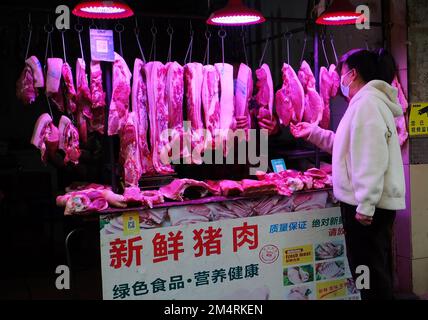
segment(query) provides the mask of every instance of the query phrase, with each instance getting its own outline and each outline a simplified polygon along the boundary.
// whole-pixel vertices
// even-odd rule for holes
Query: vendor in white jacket
[[[341,89],[344,96],[351,102],[336,132],[324,130],[313,124],[303,123],[291,127],[292,134],[298,138],[303,138],[333,155],[333,180],[334,194],[341,203],[342,215],[346,236],[348,258],[354,278],[358,276],[356,270],[358,266],[367,266],[370,271],[370,289],[361,291],[362,299],[393,299],[392,254],[392,231],[396,210],[405,209],[405,183],[403,165],[399,141],[394,118],[404,114],[397,98],[397,90],[391,86],[396,71],[394,61],[391,55],[383,49],[375,52],[364,50],[353,50],[342,57],[338,69],[341,75]]]

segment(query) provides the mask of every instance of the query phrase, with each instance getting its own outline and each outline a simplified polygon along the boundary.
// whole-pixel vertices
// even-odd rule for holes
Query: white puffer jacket
[[[333,154],[333,181],[334,193],[337,199],[348,204],[358,206],[357,212],[369,216],[373,216],[376,208],[391,210],[400,210],[405,209],[405,178],[400,146],[394,118],[404,115],[399,103],[397,89],[382,81],[375,80],[368,83],[353,97],[336,133],[316,127],[313,128],[308,140],[325,151]]]

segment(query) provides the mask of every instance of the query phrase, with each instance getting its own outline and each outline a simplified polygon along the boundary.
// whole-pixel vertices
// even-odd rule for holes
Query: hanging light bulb
[[[119,19],[126,18],[130,17],[134,15],[133,11],[127,4],[120,0],[115,0],[111,1],[103,0],[94,1],[88,0],[83,0],[73,9],[72,13],[77,16],[84,18],[97,19]]]
[[[317,24],[324,25],[337,25],[335,26],[356,24],[358,22],[364,22],[364,14],[357,13],[354,6],[347,0],[334,0],[331,6],[322,14],[320,16],[316,21]]]
[[[237,26],[257,24],[265,22],[265,18],[259,11],[249,8],[243,4],[241,0],[229,0],[228,5],[222,9],[213,12],[206,22],[206,23],[211,25],[232,26]]]

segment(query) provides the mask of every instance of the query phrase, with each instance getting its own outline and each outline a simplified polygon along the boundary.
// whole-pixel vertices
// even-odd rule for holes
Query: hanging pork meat
[[[104,134],[105,111],[106,101],[106,95],[103,89],[102,69],[99,61],[91,61],[90,68],[90,85],[92,108],[92,118],[89,122],[89,132],[99,132],[100,134]]]
[[[40,150],[41,154],[41,160],[46,163],[48,154],[52,154],[56,152],[58,148],[59,138],[59,132],[53,123],[52,119],[50,115],[44,112],[38,119],[34,128],[33,135],[32,133],[31,143]]]
[[[129,108],[129,102],[131,90],[131,85],[130,83],[132,74],[123,58],[119,54],[115,53],[115,59],[113,67],[113,75],[112,98],[110,103],[108,123],[108,136],[117,135],[124,126],[126,122]]]
[[[192,155],[188,154],[188,150],[183,150],[183,156],[185,163],[190,163],[188,159],[191,157],[191,162],[195,164],[202,164],[201,155],[204,148],[204,138],[203,131],[204,127],[202,119],[202,94],[203,72],[203,67],[201,63],[187,63],[184,68],[184,79],[185,85],[186,105],[187,119],[190,123],[191,127],[191,145]],[[184,148],[188,147],[186,142]]]
[[[336,70],[336,65],[331,65],[329,69],[325,68],[326,67],[321,67],[320,72],[320,94],[323,101],[323,115],[322,119],[320,123],[320,127],[327,130],[330,126],[330,100],[337,96],[340,85],[340,77]]]
[[[123,168],[124,178],[125,187],[137,187],[142,174],[141,161],[140,162],[139,140],[137,128],[137,117],[134,112],[130,112],[127,117],[127,121],[121,130],[119,134],[120,138],[120,151],[119,162]]]
[[[271,120],[273,113],[274,93],[274,89],[272,77],[270,69],[267,64],[263,64],[256,72],[256,76],[257,80],[256,84],[257,92],[255,98],[259,109],[257,114],[258,118]]]
[[[36,56],[32,56],[25,61],[25,66],[16,84],[16,97],[20,100],[25,104],[30,104],[34,102],[38,95],[38,89],[44,87],[45,83],[43,72],[41,65],[39,61]]]
[[[77,111],[76,98],[76,89],[75,91],[73,76],[72,71],[70,65],[66,62],[65,61],[62,67],[62,77],[64,81],[64,83],[65,103],[66,109],[69,114],[73,114]]]
[[[253,91],[253,85],[252,70],[245,64],[241,63],[238,72],[235,88],[235,117],[247,117],[247,122],[248,128],[251,129],[251,118],[249,110],[249,104],[252,97]]]
[[[144,70],[143,72],[144,65],[143,61],[137,58],[134,63],[132,93],[132,111],[135,115],[136,124],[138,135],[139,159],[140,157],[141,171],[142,175],[151,174],[155,172],[152,161],[152,156],[149,147],[148,139],[149,127],[149,109],[147,95],[147,89]]]
[[[174,172],[169,162],[169,149],[168,147],[169,141],[167,132],[168,128],[168,107],[166,103],[165,96],[166,70],[165,66],[160,62],[150,62],[144,65],[144,70],[147,83],[147,93],[149,109],[150,131],[150,136],[152,156],[153,165],[157,173],[162,174],[169,174]]]
[[[276,104],[276,111],[278,115],[280,121],[283,126],[289,126],[290,122],[295,123],[299,123],[302,121],[304,114],[305,97],[304,92],[302,85],[299,80],[297,75],[292,67],[288,64],[284,63],[282,70],[283,85],[281,89],[277,92],[275,104]]]
[[[236,123],[235,117],[234,96],[233,67],[232,65],[225,63],[216,63],[215,67],[219,75],[220,81],[220,118],[221,140],[223,144],[224,155],[227,156],[229,150],[228,141],[228,136],[231,131],[235,129]],[[232,139],[229,143],[233,143]]]
[[[216,69],[213,65],[207,65],[203,67],[202,95],[202,100],[204,115],[204,122],[205,128],[209,134],[205,148],[206,149],[211,149],[215,147],[214,141],[216,133],[220,127],[220,100],[219,96],[220,82],[220,78],[218,73]]]
[[[303,61],[300,69],[298,75],[300,81],[303,87],[305,94],[305,102],[303,122],[319,124],[323,117],[324,108],[324,104],[322,99],[319,94],[316,90],[316,83],[314,75],[309,65],[306,61]]]
[[[168,108],[168,126],[171,131],[172,136],[170,137],[171,141],[171,147],[177,149],[176,154],[172,153],[172,161],[179,160],[183,153],[181,146],[181,138],[183,135],[183,109],[184,87],[184,69],[178,62],[170,62],[166,64],[167,73],[166,78],[166,101]],[[186,151],[185,154],[190,152]]]
[[[46,96],[52,100],[52,101],[57,107],[60,112],[65,112],[64,103],[64,98],[62,89],[61,84],[63,61],[61,58],[48,58],[47,61],[46,89]]]
[[[45,87],[45,82],[43,70],[40,62],[36,56],[32,56],[26,60],[26,64],[29,65],[32,71],[34,82],[34,87],[37,89]]]
[[[81,152],[79,146],[79,135],[77,130],[72,123],[66,116],[62,116],[60,120],[59,127],[59,149],[65,152],[65,157],[64,162],[66,165],[69,161],[75,164],[78,164]]]
[[[92,119],[92,114],[91,105],[92,107],[91,95],[88,83],[88,78],[86,72],[86,65],[84,59],[78,58],[76,64],[76,94],[77,116],[77,121],[79,133],[80,138],[83,143],[87,143],[87,132],[88,130],[87,125],[88,121]]]

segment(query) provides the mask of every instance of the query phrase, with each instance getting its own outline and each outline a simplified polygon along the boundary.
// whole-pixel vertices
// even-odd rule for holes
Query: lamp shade
[[[133,16],[134,14],[133,10],[125,3],[119,0],[109,1],[105,1],[101,0],[97,1],[87,1],[82,1],[73,9],[72,13],[77,16],[84,18],[97,19],[118,19],[127,18]]]
[[[363,14],[356,12],[355,7],[347,0],[334,0],[331,6],[317,19],[316,23],[322,25],[334,25],[338,26],[343,25],[348,25],[355,24],[359,21],[364,22],[365,18]]]
[[[212,13],[208,19],[206,23],[212,25],[229,26],[237,26],[257,24],[265,22],[265,18],[259,11],[249,8],[243,4],[241,0],[230,0],[227,6],[223,8]]]

